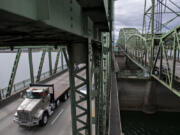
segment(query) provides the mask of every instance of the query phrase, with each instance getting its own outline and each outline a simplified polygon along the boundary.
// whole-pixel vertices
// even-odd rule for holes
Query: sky
[[[142,29],[143,18],[144,8],[144,4],[145,0],[115,0],[114,5],[114,27],[115,43],[118,38],[118,35],[120,28],[130,27],[131,28],[137,28],[141,33]],[[180,0],[167,0],[166,4],[172,9],[177,12],[180,13]],[[176,26],[180,24],[180,17],[177,17],[174,21],[168,24],[168,26],[169,30],[173,29]],[[164,23],[173,18],[177,15],[174,14],[164,14],[163,17],[163,23]],[[148,8],[151,4],[151,0],[148,0],[147,2],[147,6]],[[176,4],[179,6],[176,6],[169,1],[173,1]],[[166,10],[163,9],[163,11],[169,12],[168,11],[167,7]],[[167,32],[167,30],[164,31]],[[165,1],[164,2],[165,4]]]
[[[140,31],[142,28],[143,17],[144,7],[144,0],[116,0],[114,3],[114,27],[115,41],[117,40],[118,36],[118,35],[120,28],[127,27],[134,27],[139,29]]]

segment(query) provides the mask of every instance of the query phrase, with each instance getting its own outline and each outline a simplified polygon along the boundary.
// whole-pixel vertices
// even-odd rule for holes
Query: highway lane
[[[53,115],[49,117],[49,120],[47,125],[43,127],[36,126],[31,128],[23,128],[13,122],[13,116],[18,106],[22,101],[24,99],[18,99],[18,100],[12,103],[11,103],[3,108],[0,109],[0,135],[72,135],[71,122],[71,115],[70,102],[69,98],[66,102],[62,102],[58,108],[55,111]]]
[[[13,122],[13,116],[16,111],[16,110],[19,105],[23,100],[24,99],[20,98],[19,99],[15,101],[0,109],[0,135],[46,135],[72,135],[71,114],[70,104],[70,100],[69,98],[66,102],[62,102],[58,108],[55,111],[53,115],[49,117],[49,119],[48,124],[44,127],[40,127],[36,126],[31,128],[23,128],[21,127],[17,124]],[[69,75],[68,72],[66,72],[61,75],[47,82],[46,83],[46,84],[51,83],[55,83],[56,86],[57,84],[58,90],[62,90],[67,89],[67,85],[69,85],[69,78],[68,80]],[[85,72],[83,71],[79,73],[80,75],[85,76]],[[95,129],[94,125],[92,125],[93,129],[93,134],[95,134]],[[76,78],[77,83],[78,83],[82,82],[80,81],[77,79]],[[86,106],[85,102],[84,104],[83,102],[82,106]],[[93,116],[95,113],[93,108]],[[80,96],[76,97],[79,98],[79,97]]]

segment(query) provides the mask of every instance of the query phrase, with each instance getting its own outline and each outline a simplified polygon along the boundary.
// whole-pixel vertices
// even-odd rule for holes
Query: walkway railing
[[[21,91],[21,90],[26,88],[29,87],[30,82],[31,84],[31,79],[30,78],[25,80],[24,80],[20,82],[14,84],[12,88],[12,94],[17,93],[15,92]],[[46,79],[50,77],[50,71],[48,71],[43,73],[42,72],[40,79],[40,81]],[[8,87],[5,88],[1,89],[0,90],[1,94],[0,95],[1,95],[1,99],[5,99],[6,97]],[[61,66],[57,68],[57,73],[62,71],[62,70],[67,68],[67,65],[64,65],[62,69],[62,66]],[[36,75],[34,78],[35,82],[37,78],[37,77]]]

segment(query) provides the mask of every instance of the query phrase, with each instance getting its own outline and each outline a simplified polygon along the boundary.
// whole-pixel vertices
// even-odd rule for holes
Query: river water
[[[0,53],[0,85],[0,89],[4,88],[8,86],[8,84],[10,77],[12,69],[16,55],[16,53]],[[19,63],[16,74],[15,81],[14,83],[20,82],[26,79],[29,79],[30,77],[29,68],[29,64],[28,53],[22,51]],[[38,71],[40,61],[42,52],[33,52],[32,54],[33,58],[34,76],[36,76]],[[45,60],[43,66],[42,73],[49,71],[49,63],[48,58],[48,54],[46,51]],[[56,58],[57,52],[52,52],[52,66],[54,70],[54,66]],[[59,60],[58,67],[61,66],[61,57],[59,57]]]
[[[158,112],[155,114],[146,114],[142,112],[130,111],[121,111],[122,129],[125,134],[126,135],[180,135],[180,123],[179,125],[180,117],[179,112]]]

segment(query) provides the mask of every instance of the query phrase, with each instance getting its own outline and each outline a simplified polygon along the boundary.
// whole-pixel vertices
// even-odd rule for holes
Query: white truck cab
[[[18,123],[19,125],[26,126],[44,125],[46,125],[48,120],[48,118],[53,112],[54,107],[55,109],[55,105],[52,98],[52,93],[49,92],[49,86],[47,87],[31,87],[27,90],[26,91],[26,95],[24,100],[19,106],[17,109],[17,111],[14,115],[14,122]]]

